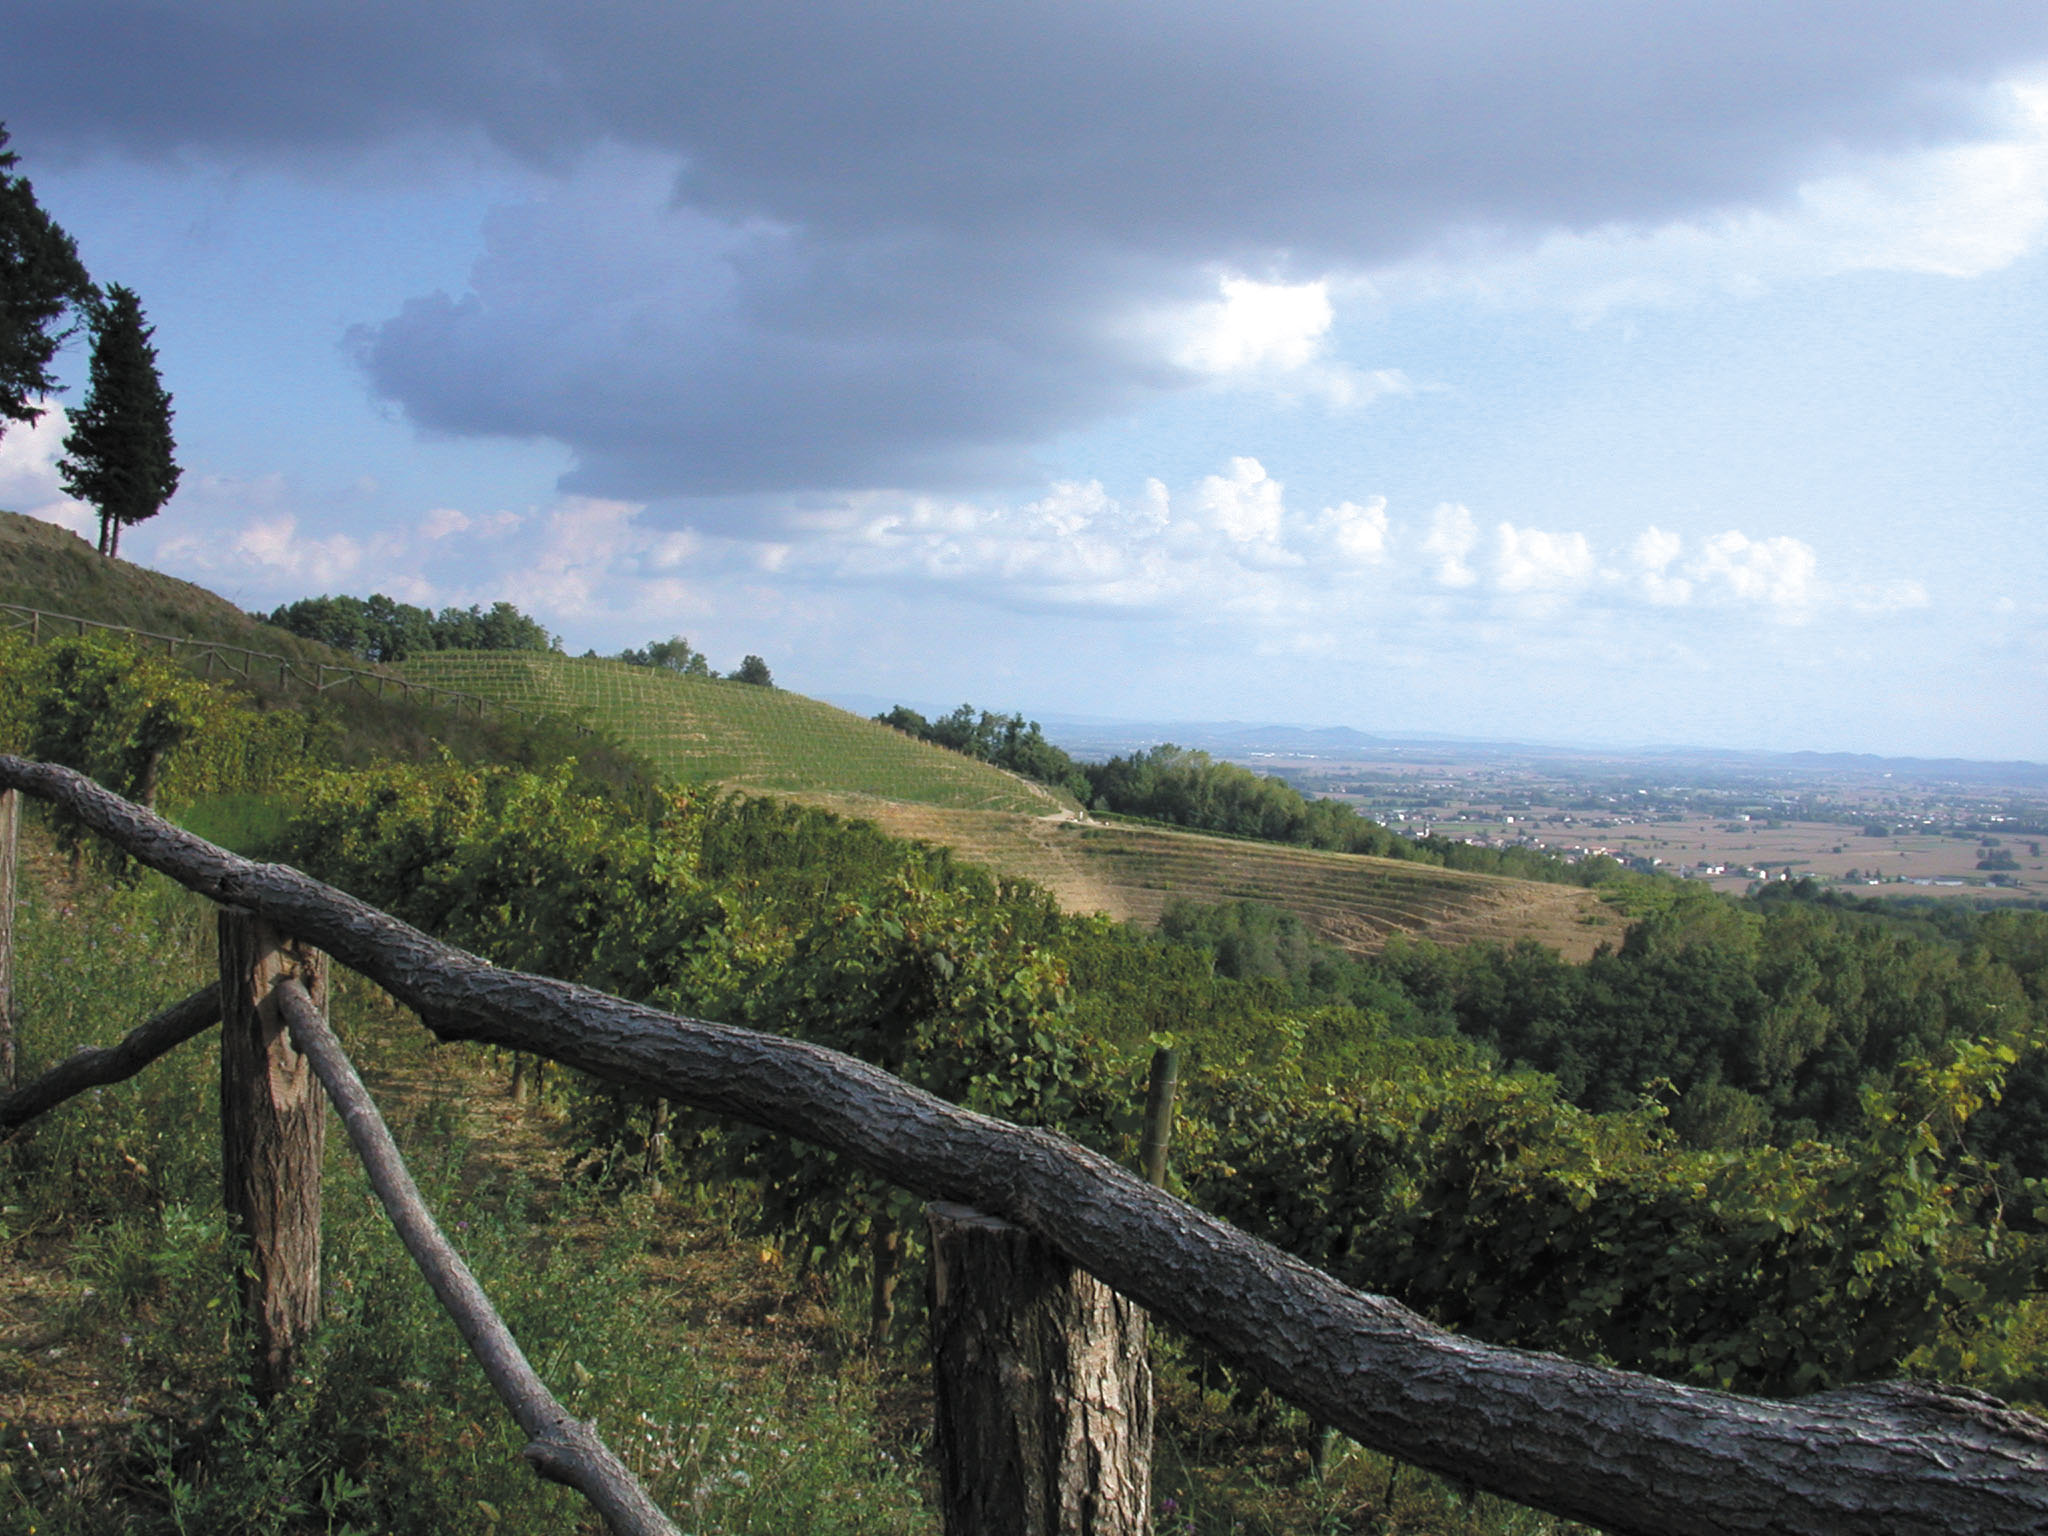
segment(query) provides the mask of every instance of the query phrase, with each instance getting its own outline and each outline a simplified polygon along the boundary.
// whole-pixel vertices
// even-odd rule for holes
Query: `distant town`
[[[1139,728],[1060,722],[1056,735],[1072,751],[1104,754],[1163,737],[1286,779],[1304,794],[1338,799],[1401,832],[1447,836],[1487,847],[1526,846],[1575,859],[1600,855],[1741,894],[1765,882],[1808,879],[1865,895],[1960,895],[2048,901],[2048,767],[2032,763],[1989,763],[1828,755],[1674,751],[1627,754],[1474,742],[1380,740],[1355,731],[1206,725]]]

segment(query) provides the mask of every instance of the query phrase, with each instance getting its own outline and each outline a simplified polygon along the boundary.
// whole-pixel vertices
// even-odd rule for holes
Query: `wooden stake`
[[[1028,1231],[962,1206],[936,1203],[925,1208],[931,1231],[933,1373],[942,1521],[946,1536],[1140,1536],[1149,1529],[1152,1387],[1143,1310],[1067,1261]]]
[[[231,1227],[245,1239],[249,1250],[243,1286],[244,1306],[255,1339],[251,1389],[264,1401],[288,1386],[296,1353],[317,1324],[319,1312],[321,1174],[327,1120],[319,1084],[290,1039],[272,993],[279,978],[299,979],[319,1009],[326,1007],[326,957],[316,950],[281,939],[262,920],[226,907],[220,913],[221,1096],[224,1196]]]
[[[599,1512],[614,1536],[680,1536],[677,1530],[590,1424],[577,1420],[545,1387],[470,1270],[433,1220],[378,1110],[317,1007],[297,983],[288,981],[276,989],[275,1006],[333,1101],[375,1191],[406,1248],[484,1370],[498,1396],[532,1440],[522,1454],[542,1477],[578,1489]]]
[[[1165,1186],[1180,1059],[1179,1047],[1163,1047],[1156,1050],[1151,1064],[1140,1152],[1140,1172],[1147,1182],[1157,1187]]]

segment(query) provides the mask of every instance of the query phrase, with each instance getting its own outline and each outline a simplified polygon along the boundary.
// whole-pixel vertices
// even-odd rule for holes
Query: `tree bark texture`
[[[134,1076],[155,1060],[220,1020],[220,987],[214,982],[163,1010],[128,1033],[115,1047],[82,1048],[11,1094],[0,1095],[0,1133],[13,1130],[89,1088],[113,1084]]]
[[[495,1391],[531,1441],[522,1454],[542,1477],[576,1488],[597,1509],[615,1536],[680,1536],[676,1529],[589,1424],[576,1419],[546,1388],[469,1269],[435,1222],[370,1096],[319,1009],[296,978],[279,983],[274,997],[292,1040],[329,1094],[377,1195],[399,1237],[488,1377]]]
[[[1363,1293],[1169,1195],[1068,1139],[967,1112],[857,1060],[811,1044],[663,1013],[566,982],[512,973],[434,940],[290,868],[254,863],[208,844],[65,769],[0,755],[0,783],[52,800],[148,866],[321,948],[416,1010],[435,1034],[535,1052],[600,1077],[806,1139],[928,1198],[970,1205],[1030,1230],[1115,1289],[1201,1340],[1293,1404],[1362,1444],[1569,1518],[1640,1536],[1716,1536],[1735,1531],[1807,1536],[1980,1536],[2048,1530],[2048,1424],[1967,1389],[1895,1382],[1782,1402],[1717,1392],[1451,1335],[1390,1299]]]
[[[1152,1389],[1144,1312],[1027,1231],[956,1204],[928,1205],[935,1430],[946,1536],[1142,1536],[1149,1528]]]
[[[299,980],[322,1010],[326,1003],[326,958],[301,940],[280,940],[272,926],[245,911],[229,909],[219,913],[221,1040],[221,1124],[225,1205],[231,1225],[249,1246],[242,1296],[253,1336],[252,1389],[263,1400],[288,1386],[297,1351],[317,1325],[320,1305],[321,1170],[325,1144],[325,1106],[310,1067],[291,1042],[272,990],[285,976]]]

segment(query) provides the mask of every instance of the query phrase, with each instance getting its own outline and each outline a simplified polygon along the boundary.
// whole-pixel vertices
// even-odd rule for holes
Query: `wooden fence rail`
[[[438,1037],[491,1043],[571,1065],[595,1077],[803,1138],[930,1199],[959,1202],[1024,1228],[1123,1295],[1202,1340],[1288,1401],[1365,1445],[1559,1515],[1642,1536],[1715,1536],[1732,1531],[1807,1536],[1994,1535],[2048,1530],[2048,1424],[1971,1390],[1917,1383],[1876,1384],[1785,1402],[1717,1392],[1454,1336],[1387,1298],[1364,1294],[1172,1197],[1068,1139],[975,1114],[909,1086],[872,1065],[804,1042],[665,1013],[566,982],[498,969],[285,866],[257,864],[212,846],[63,768],[0,755],[0,784],[52,802],[147,866],[328,953],[407,1003]]]

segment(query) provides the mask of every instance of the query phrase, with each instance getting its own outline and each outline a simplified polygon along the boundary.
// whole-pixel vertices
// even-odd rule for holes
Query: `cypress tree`
[[[121,527],[153,517],[176,489],[181,473],[173,458],[171,397],[160,384],[151,327],[145,323],[137,295],[121,285],[111,285],[90,321],[93,339],[88,392],[65,441],[66,456],[57,466],[69,493],[97,507],[100,513],[100,554],[116,556]]]
[[[33,402],[57,390],[48,366],[74,327],[59,325],[66,313],[89,303],[94,290],[72,240],[38,204],[28,179],[8,174],[19,158],[7,150],[8,134],[0,124],[0,434],[10,421],[34,423],[44,408]]]

